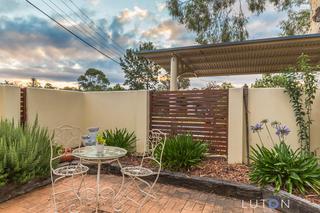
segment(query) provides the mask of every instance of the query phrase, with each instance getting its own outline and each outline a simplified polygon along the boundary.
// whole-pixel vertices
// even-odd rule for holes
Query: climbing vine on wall
[[[298,127],[298,135],[301,149],[306,152],[310,152],[310,130],[312,122],[311,114],[312,110],[312,106],[314,101],[316,92],[318,85],[316,75],[316,71],[320,71],[320,66],[312,66],[310,63],[310,58],[306,55],[302,54],[298,59],[296,66],[291,67],[286,70],[283,75],[284,75],[286,80],[284,84],[285,88],[285,92],[289,95],[291,104],[294,111],[295,116],[296,120],[296,124]]]

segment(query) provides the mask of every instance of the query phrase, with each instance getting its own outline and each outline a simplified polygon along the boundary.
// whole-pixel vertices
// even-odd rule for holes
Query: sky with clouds
[[[0,82],[5,80],[21,82],[27,81],[32,77],[39,79],[42,83],[49,82],[57,86],[74,85],[78,76],[84,73],[86,69],[92,67],[100,69],[106,74],[112,83],[123,83],[124,79],[120,66],[100,54],[91,48],[85,45],[69,33],[64,30],[23,0],[0,0]],[[86,15],[93,19],[99,35],[95,35],[100,41],[94,40],[109,54],[113,56],[117,55],[116,51],[111,52],[106,48],[113,47],[105,38],[111,38],[115,41],[124,49],[131,47],[136,48],[142,41],[152,41],[159,48],[193,45],[195,36],[192,32],[188,32],[182,25],[171,19],[165,5],[165,0],[72,0],[76,5],[84,11]],[[287,15],[280,13],[270,5],[266,12],[258,16],[250,14],[249,23],[247,27],[250,34],[250,39],[273,37],[280,35],[279,24]],[[56,5],[56,11],[52,10],[53,6],[49,0],[29,0],[46,12],[72,28],[73,23],[80,27],[87,28],[89,33],[92,23],[85,24],[82,20],[83,16],[77,16],[65,5],[67,1],[70,8],[77,9],[67,0],[52,0]],[[253,82],[258,76],[253,75],[249,76],[236,76],[201,78],[192,80],[192,87],[203,87],[208,81],[229,81],[236,85]],[[58,8],[67,13],[63,16],[71,19],[63,19],[56,12],[62,13]],[[94,41],[92,36],[88,35],[84,38]]]

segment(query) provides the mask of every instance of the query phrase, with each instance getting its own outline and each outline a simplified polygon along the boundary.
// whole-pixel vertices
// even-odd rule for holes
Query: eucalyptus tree
[[[243,11],[248,11],[254,14],[260,15],[266,11],[267,7],[271,4],[279,11],[287,11],[288,19],[281,22],[280,27],[282,31],[282,35],[288,35],[320,32],[320,23],[318,23],[317,10],[320,6],[320,0],[167,0],[167,5],[170,15],[181,23],[185,25],[187,29],[197,33],[196,41],[202,44],[231,41],[242,41],[248,39],[249,33],[246,27],[249,21],[248,14]]]
[[[92,68],[91,68],[87,70],[84,75],[79,76],[79,77],[77,80],[80,87],[82,89],[85,91],[102,91],[107,90],[110,83],[110,82],[106,75],[100,70]]]

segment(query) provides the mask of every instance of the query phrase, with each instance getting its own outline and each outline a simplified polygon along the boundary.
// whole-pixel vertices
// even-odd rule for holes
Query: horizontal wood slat
[[[170,135],[191,133],[195,139],[203,140],[209,144],[209,150],[211,154],[227,155],[228,131],[228,90],[193,90],[189,91],[156,91],[150,92],[150,129],[158,129]]]

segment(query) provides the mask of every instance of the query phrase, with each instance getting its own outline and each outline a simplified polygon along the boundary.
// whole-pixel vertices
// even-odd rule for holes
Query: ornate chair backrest
[[[157,129],[154,129],[150,131],[150,132],[148,140],[148,149],[149,149],[147,153],[149,154],[149,158],[151,158],[157,161],[160,165],[161,166],[163,152],[165,147],[166,139],[166,134],[161,131]],[[156,160],[155,152],[158,147],[160,147],[160,155],[159,160]]]
[[[62,156],[66,154],[64,149],[60,150],[59,151],[57,155],[55,155],[54,151],[55,147],[59,146],[63,146],[65,148],[79,148],[81,145],[81,133],[80,128],[69,125],[63,125],[56,127],[54,130],[54,137],[52,141],[51,139],[51,159],[50,163],[52,168],[53,161],[58,159]]]
[[[80,128],[69,125],[63,125],[56,127],[54,130],[54,143],[57,144],[62,145],[67,148],[75,148],[75,147],[79,148],[81,145],[81,133]]]

